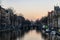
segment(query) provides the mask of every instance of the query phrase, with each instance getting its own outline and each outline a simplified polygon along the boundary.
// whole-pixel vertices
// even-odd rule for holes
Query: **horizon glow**
[[[9,0],[4,0],[2,1],[2,5],[4,8],[8,8],[11,7],[15,9],[13,10],[15,10],[17,14],[22,13],[26,19],[33,20],[40,19],[44,16],[47,16],[48,12],[49,11],[53,10],[55,5],[59,5],[60,7],[60,2],[59,4],[60,0],[11,0],[13,1]]]

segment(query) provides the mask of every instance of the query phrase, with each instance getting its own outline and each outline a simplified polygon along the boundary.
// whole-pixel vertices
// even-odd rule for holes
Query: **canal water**
[[[27,33],[25,33],[24,37],[20,38],[17,38],[17,40],[44,40],[44,38],[43,38],[41,33],[40,32],[36,32],[36,30],[31,30]]]

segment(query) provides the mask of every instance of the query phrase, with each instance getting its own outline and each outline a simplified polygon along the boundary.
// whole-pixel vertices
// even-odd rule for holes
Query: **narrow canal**
[[[17,40],[44,40],[44,38],[43,38],[41,33],[40,32],[36,32],[36,30],[31,30],[27,33],[25,33],[25,35],[21,38],[17,38]]]

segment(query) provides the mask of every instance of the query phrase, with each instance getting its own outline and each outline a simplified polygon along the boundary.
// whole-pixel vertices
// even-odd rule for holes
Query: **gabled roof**
[[[1,5],[0,7],[0,11],[1,9],[5,10]]]

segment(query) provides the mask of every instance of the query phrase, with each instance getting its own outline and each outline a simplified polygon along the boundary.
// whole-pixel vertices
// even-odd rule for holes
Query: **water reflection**
[[[20,38],[17,38],[17,40],[44,40],[44,38],[43,38],[41,33],[40,32],[38,33],[37,34],[36,30],[31,30],[27,33],[25,33],[24,37]]]

